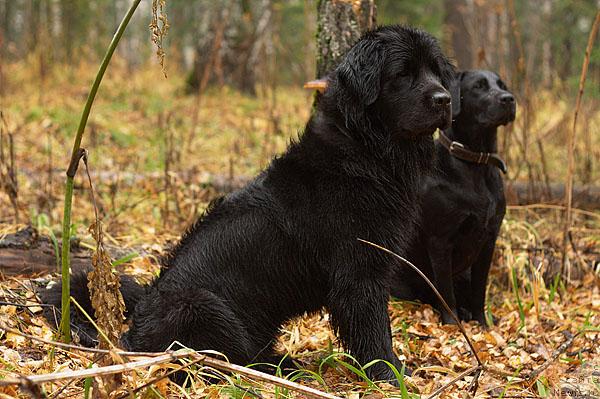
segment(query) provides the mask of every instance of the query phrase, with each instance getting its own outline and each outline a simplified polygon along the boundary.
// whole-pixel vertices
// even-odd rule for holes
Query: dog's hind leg
[[[251,358],[249,351],[251,347],[246,326],[237,316],[226,301],[206,289],[199,288],[194,290],[160,290],[155,287],[149,289],[147,295],[139,301],[132,319],[133,323],[130,329],[124,338],[126,346],[138,351],[161,351],[166,349],[175,341],[195,350],[213,350],[224,354],[230,362],[243,365],[247,364]]]

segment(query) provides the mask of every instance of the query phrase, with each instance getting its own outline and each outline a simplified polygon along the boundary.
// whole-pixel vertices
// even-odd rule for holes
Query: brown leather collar
[[[499,155],[495,153],[479,152],[474,152],[466,148],[462,143],[449,139],[440,129],[439,141],[449,152],[453,156],[459,159],[470,162],[480,164],[487,164],[495,166],[505,174],[507,173],[507,168],[505,163]]]

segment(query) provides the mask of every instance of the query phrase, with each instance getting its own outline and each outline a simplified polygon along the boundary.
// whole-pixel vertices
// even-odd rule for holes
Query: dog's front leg
[[[434,277],[433,282],[436,287],[452,311],[457,314],[457,309],[453,283],[452,254],[452,247],[445,239],[438,237],[429,237],[427,244],[427,248]],[[455,320],[441,303],[437,306],[440,311],[443,324],[456,324]]]
[[[381,279],[375,277],[342,275],[337,277],[328,299],[328,309],[331,314],[333,327],[348,351],[363,365],[375,359],[381,359],[387,361],[397,367],[399,372],[402,365],[393,352],[389,317],[387,311],[387,305],[389,297],[388,288]],[[382,361],[371,366],[366,371],[370,379],[387,381],[393,384],[397,384],[394,372]]]

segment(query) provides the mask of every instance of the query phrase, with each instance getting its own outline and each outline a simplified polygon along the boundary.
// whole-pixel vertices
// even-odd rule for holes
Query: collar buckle
[[[459,142],[455,141],[452,141],[450,144],[449,148],[450,152],[452,152],[457,148],[463,149],[465,148],[463,144]]]

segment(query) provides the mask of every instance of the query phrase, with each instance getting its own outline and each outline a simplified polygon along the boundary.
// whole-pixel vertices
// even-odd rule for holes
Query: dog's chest
[[[453,273],[458,273],[471,266],[476,260],[483,246],[491,240],[495,240],[504,212],[504,197],[500,180],[493,177],[488,179],[480,178],[471,180],[472,184],[465,184],[460,191],[461,200],[459,216],[456,221],[458,225],[457,232],[454,238],[453,263]]]

